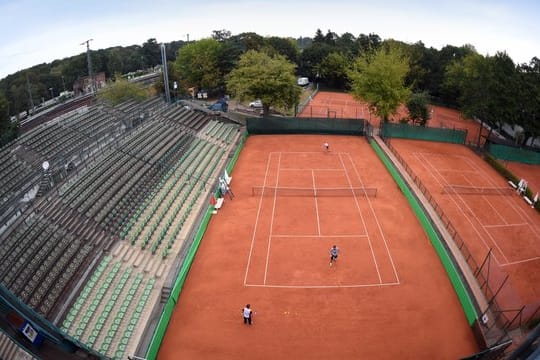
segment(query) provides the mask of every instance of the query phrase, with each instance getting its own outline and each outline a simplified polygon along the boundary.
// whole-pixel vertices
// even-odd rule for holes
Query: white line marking
[[[379,266],[375,255],[369,234],[369,231],[367,227],[359,205],[357,196],[353,196],[358,213],[359,212],[364,229],[366,231],[368,243],[376,270],[379,281],[379,283],[382,283],[382,278],[379,270]],[[345,174],[350,188],[353,193],[353,185],[351,181],[347,171],[341,154],[339,158],[343,168],[345,169]],[[363,184],[358,173],[357,175],[358,179],[363,186]]]
[[[279,185],[280,164],[281,162],[281,153],[279,153],[276,180],[276,187],[274,191],[274,195],[272,211],[270,223],[270,229],[268,239],[267,251],[266,260],[263,283],[266,284],[267,275],[268,271],[268,267],[270,251],[272,234],[273,228],[273,224],[275,215],[275,211],[277,196],[277,189]]]
[[[258,223],[262,207],[263,197],[262,191],[260,197],[259,202],[259,204],[255,221],[254,229],[249,253],[248,258],[245,275],[244,281],[244,285],[246,285],[250,266],[251,258],[254,246],[254,243],[256,235]],[[271,154],[268,155],[267,164],[264,180],[263,182],[263,186],[266,185],[266,180],[268,176],[269,167],[270,167]]]
[[[350,237],[354,238],[361,237],[366,237],[369,235],[365,234],[354,234],[346,235],[348,234],[334,235],[319,235],[315,234],[311,235],[303,235],[281,234],[273,234],[272,237],[277,238],[311,238],[315,237],[324,238],[346,238]]]
[[[490,238],[490,234],[482,226],[482,222],[475,216],[474,212],[468,205],[465,201],[462,196],[457,195],[456,197],[451,197],[451,201],[454,203],[458,210],[462,213],[464,217],[470,224],[474,232],[476,232],[478,236],[481,240],[487,250],[492,249],[491,248],[482,234],[478,228],[473,223],[471,218],[474,218],[478,223],[485,234]],[[442,187],[445,185],[449,185],[448,182],[444,176],[438,172],[438,169],[433,165],[429,159],[425,157],[422,153],[417,154],[419,155],[415,155],[420,163],[441,186]],[[498,246],[492,239],[493,243],[504,258],[505,256],[501,249]],[[494,252],[493,254],[495,261],[499,264],[501,263],[498,259],[496,254]],[[467,216],[465,213],[464,208],[467,208],[471,214],[471,216]],[[460,204],[456,199],[457,197],[460,201]],[[505,262],[509,261],[505,258]]]
[[[540,257],[537,256],[537,257],[527,259],[518,261],[510,262],[509,262],[505,264],[500,264],[500,266],[506,266],[515,265],[527,262],[533,261],[540,260]]]
[[[489,228],[506,227],[513,227],[524,226],[528,226],[531,224],[527,223],[520,223],[516,224],[505,224],[487,225],[482,226],[485,228]]]
[[[281,171],[305,171],[309,170],[322,171],[343,171],[343,169],[339,168],[282,168]]]
[[[485,202],[487,202],[488,206],[490,207],[492,212],[496,214],[502,222],[506,223],[506,221],[505,217],[501,215],[494,205],[493,205],[488,196],[479,194]],[[464,179],[467,184],[471,186],[476,186],[475,182],[470,181],[468,177],[467,176],[463,176]],[[478,179],[479,177],[480,172],[476,171],[475,172],[475,179]],[[481,221],[481,226],[485,226]],[[442,173],[441,175],[443,178],[445,177]],[[492,238],[493,242],[494,241],[496,239]],[[459,173],[462,174],[461,170]],[[439,173],[440,175],[440,170]]]
[[[382,238],[388,256],[395,276],[398,284],[400,283],[399,276],[396,268],[391,254],[389,250],[388,244],[380,223],[373,207],[372,200],[368,197],[366,197],[371,213],[375,220],[377,227]],[[361,179],[361,178],[357,168],[349,154],[347,154],[352,165],[356,175],[360,182],[362,186],[366,187]]]
[[[451,155],[455,158],[457,158],[468,165],[473,170],[469,171],[461,170],[459,171],[467,173],[471,172],[476,174],[475,178],[482,178],[486,179],[489,186],[494,187],[498,187],[500,183],[484,171],[479,171],[477,164],[473,160],[466,156],[462,155]],[[509,196],[505,198],[505,202],[515,211],[528,221],[528,226],[531,226],[532,231],[540,241],[540,227],[535,226],[536,220],[532,219],[529,212],[525,211],[522,207],[517,204],[514,197]],[[443,157],[447,158],[449,156],[446,154],[434,153],[427,153],[416,152],[414,153],[417,157],[419,153],[420,154],[426,154],[430,155]],[[495,238],[492,238],[492,241],[495,242]],[[457,171],[453,170],[451,171],[455,173]],[[438,169],[439,173],[442,170]]]
[[[350,288],[373,287],[379,287],[400,285],[400,282],[393,282],[391,283],[386,283],[366,284],[344,285],[278,285],[256,284],[246,284],[246,287],[254,287],[277,288],[281,288],[302,289],[312,288],[315,289],[321,289],[344,288]]]
[[[318,205],[317,196],[314,196],[314,201],[316,213],[317,221],[317,227],[318,235],[319,237],[321,233],[320,226],[320,221],[318,209]],[[311,170],[313,187],[314,191],[316,191],[316,185],[315,181],[314,170]]]
[[[521,215],[524,220],[528,221],[528,225],[531,226],[531,231],[535,234],[538,241],[540,241],[540,227],[537,226],[538,222],[529,215],[531,214],[527,211],[524,211],[523,207],[519,206],[517,201],[516,203],[515,198],[511,196],[505,198],[505,202],[517,213]],[[499,186],[496,180],[495,180],[484,171],[478,172],[487,180],[490,185],[494,187]],[[466,160],[470,162],[474,165],[471,159]]]
[[[255,237],[257,233],[257,227],[259,223],[259,218],[261,214],[262,205],[264,197],[261,191],[261,195],[259,199],[259,207],[257,210],[257,215],[255,218],[255,226],[253,229],[253,234],[251,237],[251,245],[249,249],[248,262],[246,266],[246,273],[244,277],[244,285],[246,285],[249,271],[249,268],[251,264],[251,256],[253,253],[253,247],[255,244]],[[264,176],[263,186],[266,185],[266,180],[268,177],[268,171],[270,167],[270,161],[273,154],[268,154],[268,157],[266,165],[266,170]]]

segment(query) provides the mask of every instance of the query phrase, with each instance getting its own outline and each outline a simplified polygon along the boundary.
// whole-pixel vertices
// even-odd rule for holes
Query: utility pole
[[[86,43],[87,51],[87,60],[88,72],[90,80],[90,84],[92,93],[95,93],[94,78],[93,76],[91,58],[89,45],[90,41],[94,41],[93,40],[92,38],[81,43],[80,45],[85,45]]]
[[[29,98],[29,103],[31,108],[32,114],[34,113],[35,109],[35,107],[33,101],[32,93],[30,84],[29,80],[28,73],[26,73],[26,82],[27,90]]]
[[[170,97],[170,93],[168,75],[168,71],[166,53],[166,49],[164,44],[161,44],[162,69],[164,84],[166,101],[168,105],[169,104],[171,99]]]

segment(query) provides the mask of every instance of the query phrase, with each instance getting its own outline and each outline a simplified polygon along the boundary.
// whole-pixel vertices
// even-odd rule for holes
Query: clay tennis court
[[[228,199],[211,221],[188,276],[159,352],[159,359],[321,359],[331,357],[341,359],[364,359],[427,358],[454,359],[475,353],[478,348],[457,297],[431,244],[398,188],[368,143],[362,137],[309,135],[249,136],[233,172],[232,188],[236,196],[232,201]],[[242,324],[241,308],[249,302],[256,313],[252,327]],[[329,267],[329,249],[335,243],[341,250],[337,265]],[[376,194],[353,190],[347,195],[343,189],[376,189]],[[306,188],[319,189],[318,196],[306,194]],[[326,153],[321,146],[324,141],[330,142],[330,152]]]
[[[512,190],[506,195],[490,195],[454,193],[443,189],[454,186],[511,189],[508,183],[484,161],[465,146],[459,145],[400,139],[392,139],[392,145],[421,180],[448,217],[478,262],[482,262],[491,248],[495,266],[490,269],[493,282],[499,282],[506,274],[510,275],[509,282],[498,298],[498,303],[506,309],[515,309],[527,304],[534,304],[540,302],[540,221],[538,213]]]
[[[381,120],[379,117],[370,113],[366,102],[355,100],[351,94],[337,92],[319,91],[298,116],[302,117],[343,118],[367,119],[372,125],[377,126]],[[488,130],[483,128],[479,138],[480,124],[474,120],[464,118],[458,110],[451,109],[435,105],[431,105],[431,117],[427,124],[428,127],[455,129],[466,129],[467,133],[466,142],[476,144],[480,142],[481,146],[485,141],[485,137],[488,133]],[[390,116],[390,121],[397,122],[401,119],[408,117],[406,106],[402,105],[398,107],[396,114]]]

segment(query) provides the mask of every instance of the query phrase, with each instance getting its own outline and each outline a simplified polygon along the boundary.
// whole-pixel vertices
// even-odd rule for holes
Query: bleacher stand
[[[222,122],[214,116],[176,106],[163,104],[158,97],[140,103],[130,101],[114,107],[101,103],[70,113],[39,126],[1,149],[0,181],[0,281],[7,289],[35,311],[78,341],[108,357],[122,358],[136,350],[153,309],[160,306],[160,288],[171,286],[169,273],[177,271],[176,255],[181,252],[199,214],[207,205],[205,200],[213,190],[219,173],[223,171],[227,157],[234,151],[240,137],[240,125],[229,122]],[[51,165],[45,172],[41,165],[46,161]]]

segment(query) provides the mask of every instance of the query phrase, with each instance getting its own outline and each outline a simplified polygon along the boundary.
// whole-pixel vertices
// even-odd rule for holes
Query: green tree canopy
[[[227,81],[227,89],[233,96],[241,101],[260,99],[263,104],[264,116],[268,115],[269,109],[272,106],[289,109],[298,103],[301,91],[300,87],[296,86],[295,68],[294,64],[288,61],[281,55],[275,54],[271,56],[263,52],[259,52],[254,50],[250,50],[241,56],[238,65],[229,75]]]
[[[341,53],[337,52],[332,52],[325,57],[318,68],[318,72],[321,77],[326,81],[328,85],[332,87],[341,88],[345,87],[348,82],[348,74],[350,70],[350,61],[348,57]]]
[[[126,101],[132,100],[141,102],[148,98],[151,94],[149,89],[144,87],[142,84],[133,82],[123,79],[118,79],[114,82],[108,84],[108,86],[98,92],[98,98],[112,105],[113,106]]]
[[[6,144],[17,136],[17,123],[11,122],[9,114],[9,104],[4,94],[0,92],[0,147]]]
[[[175,73],[186,87],[197,87],[200,89],[206,89],[210,90],[217,89],[223,85],[223,75],[220,70],[218,65],[221,54],[222,43],[214,39],[209,38],[190,43],[181,48],[174,64]]]
[[[540,59],[534,57],[529,64],[520,64],[518,74],[518,90],[516,94],[518,106],[516,124],[519,124],[524,130],[523,144],[527,144],[529,139],[533,140],[540,136]]]
[[[397,48],[390,46],[382,47],[374,52],[364,54],[357,58],[353,68],[348,75],[351,80],[351,92],[354,98],[366,101],[371,112],[381,117],[384,121],[388,121],[390,115],[395,113],[400,104],[404,103],[410,94],[410,89],[404,85],[405,77],[409,71],[409,59]]]
[[[504,53],[498,53],[494,56],[485,57],[477,53],[471,53],[462,58],[454,61],[447,68],[446,83],[448,87],[456,87],[459,91],[459,102],[465,116],[479,119],[481,128],[484,122],[489,124],[490,131],[495,128],[501,128],[504,123],[515,124],[517,119],[517,115],[520,111],[517,95],[519,91],[518,83],[519,79],[514,62]],[[480,136],[477,143],[480,145]]]
[[[409,113],[409,117],[412,122],[421,126],[425,126],[427,122],[430,118],[429,103],[429,94],[426,92],[419,93],[412,93],[407,101],[406,106]]]

